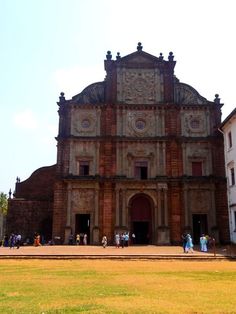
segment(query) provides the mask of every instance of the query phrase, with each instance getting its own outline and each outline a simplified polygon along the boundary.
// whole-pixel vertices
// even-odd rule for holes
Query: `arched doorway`
[[[147,195],[143,194],[138,194],[131,199],[129,209],[130,227],[131,233],[135,233],[135,243],[138,244],[148,244],[152,243],[152,206],[151,201]]]

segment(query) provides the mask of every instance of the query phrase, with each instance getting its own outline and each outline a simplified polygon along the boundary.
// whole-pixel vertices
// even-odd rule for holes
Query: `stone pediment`
[[[104,93],[104,82],[96,82],[98,83],[94,83],[88,86],[79,94],[72,97],[73,98],[71,99],[77,103],[86,104],[90,103],[91,104],[95,104],[104,103],[105,96]]]
[[[183,105],[194,104],[207,104],[207,99],[200,95],[193,87],[189,85],[184,83],[177,82],[176,81],[174,90],[175,92],[175,102],[176,102]]]
[[[160,59],[154,56],[143,51],[138,51],[124,57],[120,59],[120,63],[126,63],[143,64],[149,64],[147,65],[153,64],[161,61],[160,60]]]

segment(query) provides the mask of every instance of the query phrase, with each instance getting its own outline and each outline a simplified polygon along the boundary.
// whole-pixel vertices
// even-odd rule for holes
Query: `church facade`
[[[217,242],[229,242],[229,223],[228,219],[223,138],[218,129],[221,123],[221,103],[217,94],[212,102],[202,97],[192,86],[180,82],[174,74],[175,62],[172,51],[166,61],[161,53],[158,57],[145,52],[140,42],[134,52],[122,58],[118,52],[115,61],[108,50],[105,62],[106,77],[104,81],[92,84],[68,101],[62,92],[58,103],[59,123],[59,130],[57,138],[57,164],[50,169],[53,178],[48,189],[49,207],[44,210],[44,220],[50,222],[51,236],[67,244],[71,234],[86,233],[90,244],[99,244],[104,234],[112,244],[115,232],[126,232],[135,233],[137,244],[150,244],[163,245],[179,243],[183,232],[191,233],[196,244],[202,232],[216,237]],[[23,182],[17,182],[15,198],[9,200],[9,218],[8,230],[13,229],[14,211],[22,196],[20,192]],[[40,211],[40,207],[35,206],[35,212]],[[21,202],[30,201],[24,198]],[[38,226],[38,232],[43,232]]]

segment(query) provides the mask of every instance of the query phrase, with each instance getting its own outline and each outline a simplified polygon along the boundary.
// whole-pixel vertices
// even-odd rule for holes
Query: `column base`
[[[70,226],[66,226],[65,229],[65,233],[64,244],[68,244],[69,242],[69,238],[72,232],[72,228]]]
[[[92,241],[94,245],[99,245],[100,243],[99,244],[100,229],[98,227],[94,227],[92,233]]]
[[[160,245],[169,245],[170,243],[170,236],[169,227],[165,226],[161,226],[157,228],[157,244]]]

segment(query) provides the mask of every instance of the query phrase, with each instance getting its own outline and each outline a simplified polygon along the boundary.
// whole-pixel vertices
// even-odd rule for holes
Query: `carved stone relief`
[[[210,211],[211,209],[211,191],[209,190],[190,190],[189,193],[189,207],[192,213],[206,213]]]
[[[152,111],[139,111],[135,112],[131,111],[127,111],[127,120],[126,135],[129,136],[136,136],[140,137],[145,136],[154,136],[155,134],[155,117]]]
[[[77,189],[72,191],[72,211],[75,212],[85,212],[85,213],[89,212],[93,212],[95,204],[94,203],[95,201],[94,190],[90,189]]]
[[[96,124],[99,124],[99,116],[100,112],[96,112],[95,110],[75,110],[73,111],[72,112],[72,124],[71,133],[74,135],[92,136],[96,135],[97,131],[98,129],[99,131],[99,126]]]
[[[190,104],[206,104],[207,102],[206,98],[202,97],[193,87],[187,84],[177,82],[175,85],[175,101],[183,105]]]
[[[206,117],[204,114],[204,113],[199,112],[197,113],[183,113],[182,118],[182,134],[186,136],[206,136],[207,134],[206,121]]]
[[[118,101],[130,104],[152,104],[156,102],[160,102],[162,98],[163,91],[161,85],[161,77],[160,73],[158,69],[154,70],[155,69],[117,69],[117,99]]]

